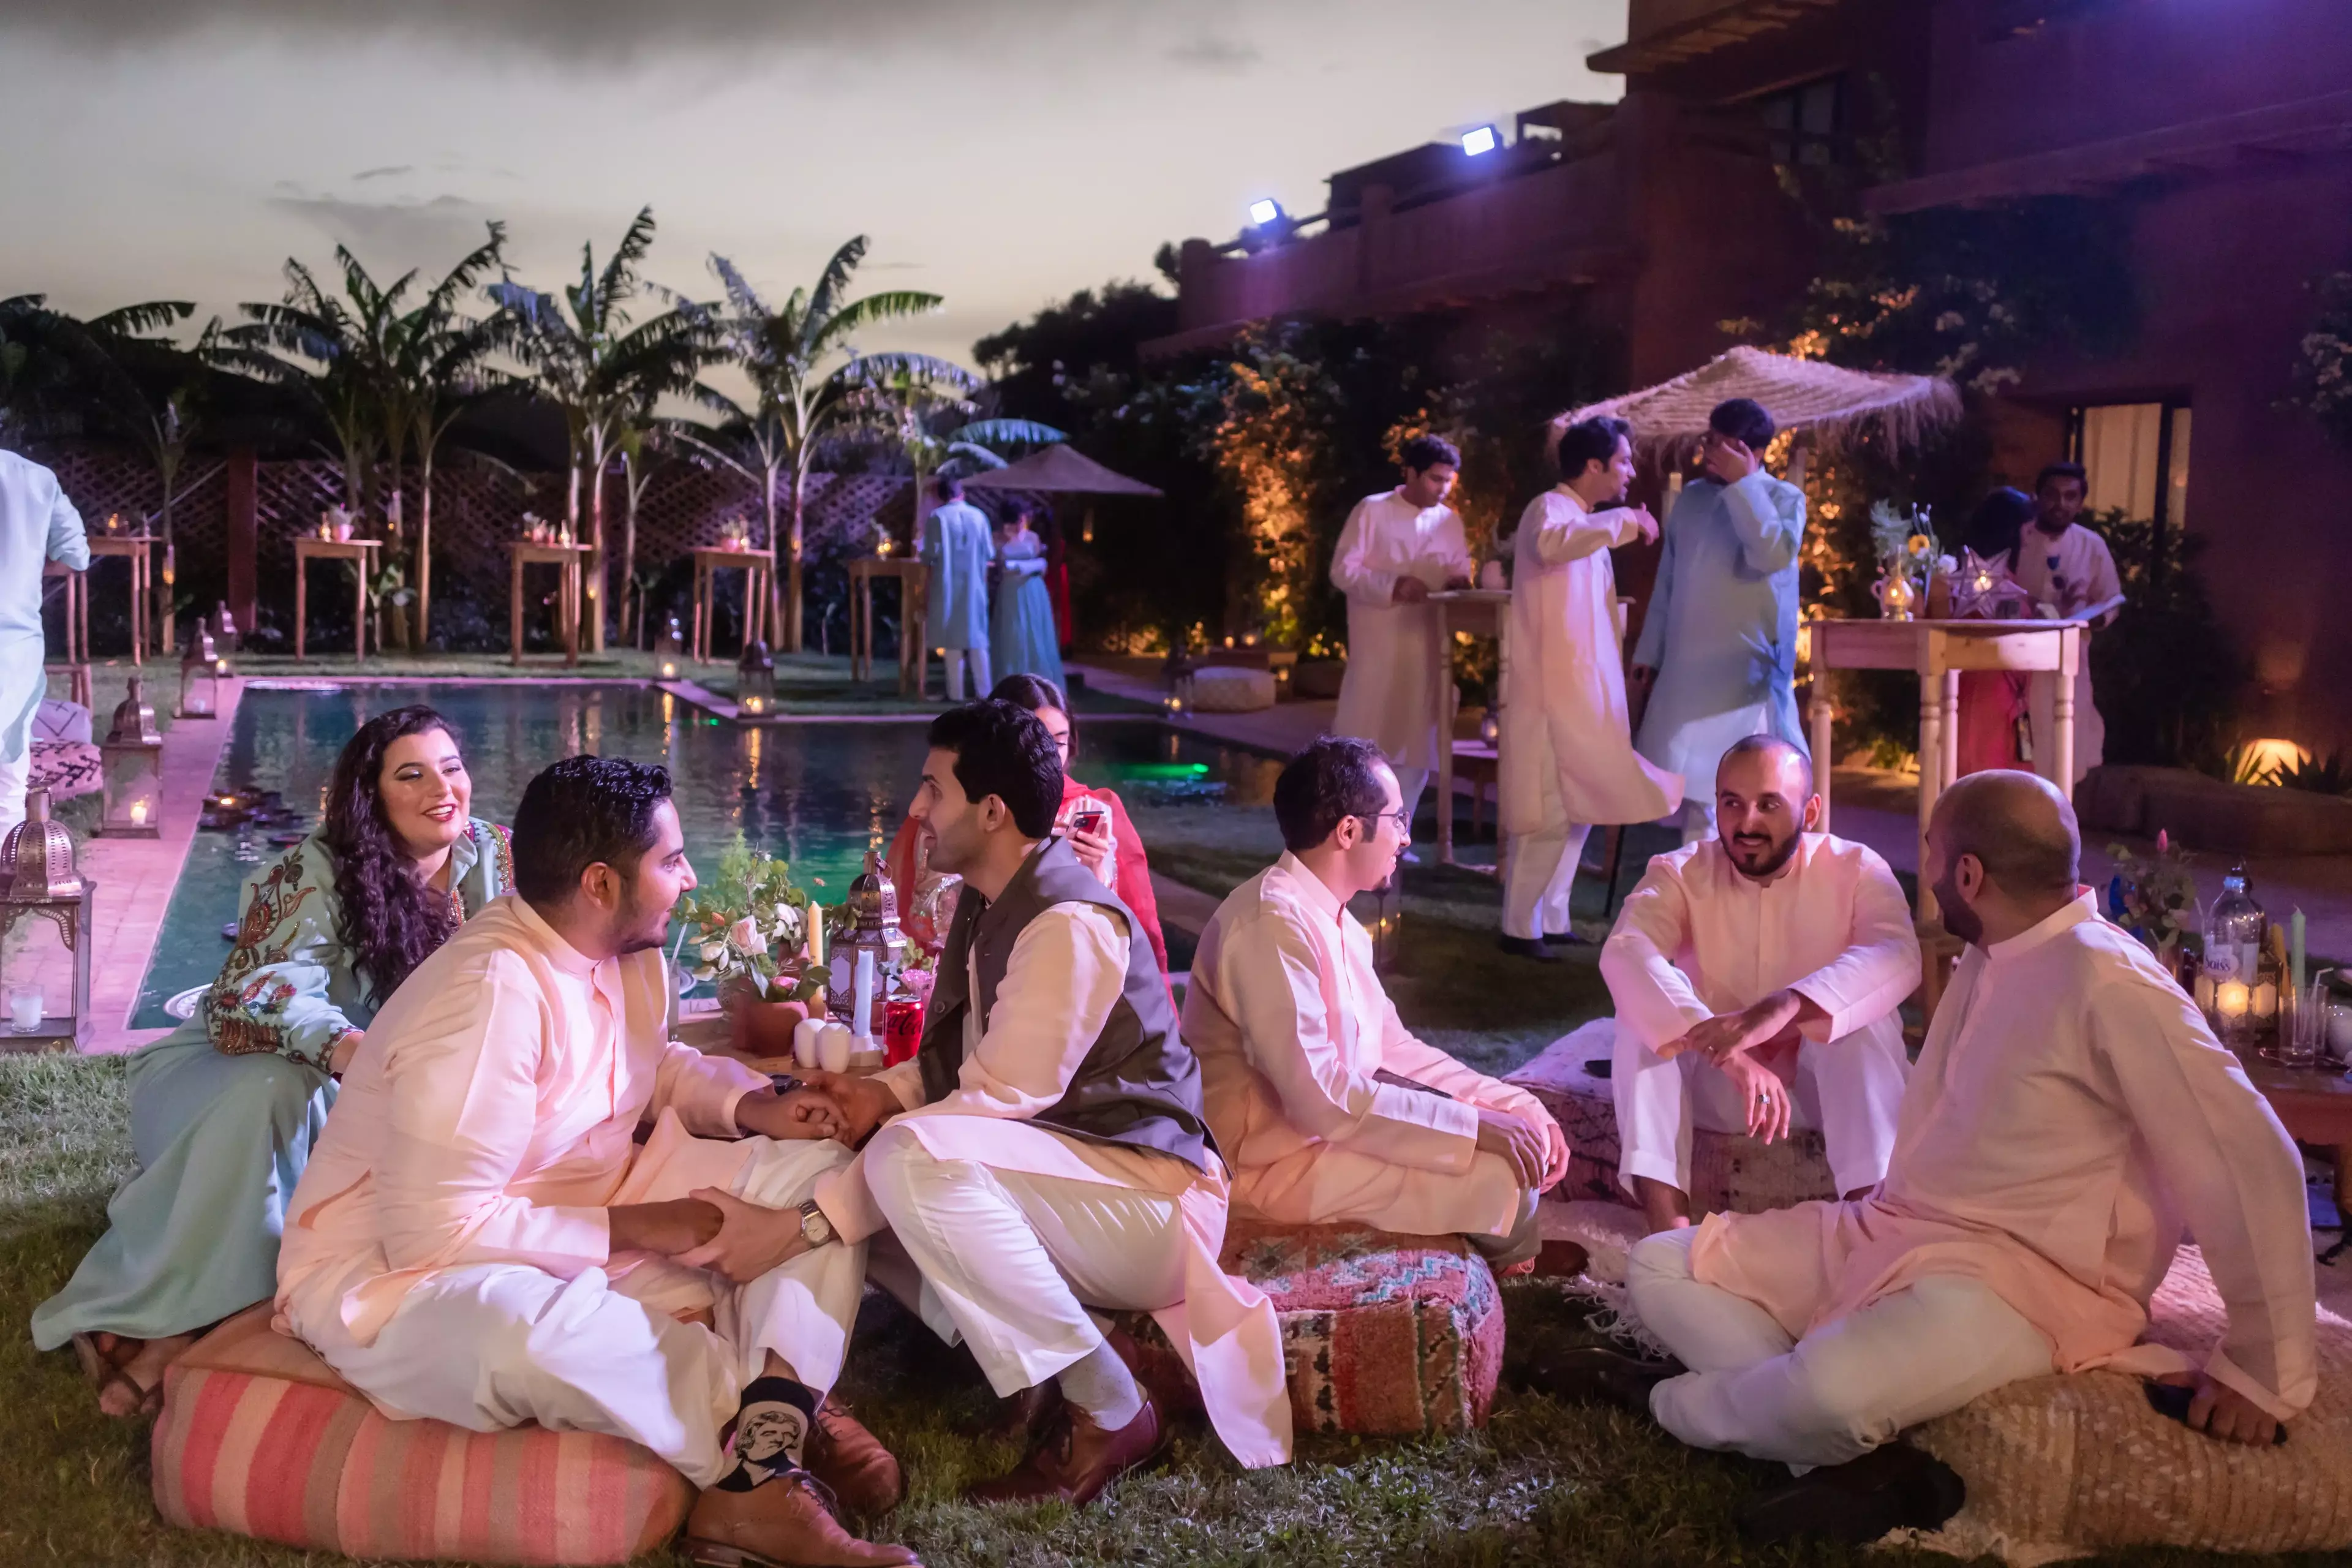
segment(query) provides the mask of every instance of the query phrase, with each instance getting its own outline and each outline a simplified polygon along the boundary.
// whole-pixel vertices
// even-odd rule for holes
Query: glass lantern
[[[221,682],[232,673],[227,659],[220,656],[210,630],[198,629],[182,662],[180,700],[176,716],[181,719],[214,719],[218,717]]]
[[[27,793],[26,819],[0,840],[0,869],[6,877],[0,892],[0,1033],[13,1047],[74,1047],[83,1041],[90,1017],[91,911],[96,886],[78,875],[70,833],[50,816],[48,791],[37,786]],[[31,916],[33,931],[26,940],[16,941],[16,926]],[[54,924],[59,940],[53,943],[40,940],[44,924]],[[68,1005],[63,1014],[49,1012],[49,998],[63,996]]]
[[[129,679],[127,697],[115,711],[110,731],[101,744],[102,812],[100,833],[108,837],[158,837],[161,821],[163,743],[154,723],[153,708],[144,700],[142,678],[133,674]]]
[[[763,638],[752,637],[745,642],[738,665],[738,706],[742,712],[754,715],[765,713],[772,710],[775,697],[774,661]]]
[[[1171,719],[1181,719],[1192,711],[1194,704],[1194,664],[1181,649],[1171,653],[1164,668],[1167,690],[1161,703],[1163,713]]]

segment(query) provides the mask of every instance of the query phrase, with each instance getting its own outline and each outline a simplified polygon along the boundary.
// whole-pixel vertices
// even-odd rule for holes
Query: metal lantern
[[[111,727],[101,744],[102,814],[99,832],[109,837],[158,837],[161,818],[163,743],[154,723],[153,709],[144,700],[142,677],[131,676],[126,698],[114,712]]]
[[[0,895],[0,1027],[21,1043],[75,1045],[81,1041],[89,1021],[92,953],[91,910],[96,886],[77,874],[71,835],[50,816],[48,790],[37,786],[27,793],[26,818],[0,840],[0,868],[6,879]],[[56,923],[63,952],[35,941],[17,943],[7,941],[19,921],[31,914]],[[47,998],[61,988],[68,988],[69,1010],[61,1015],[47,1012]]]
[[[1168,689],[1161,704],[1163,711],[1169,718],[1180,718],[1192,711],[1194,704],[1195,666],[1181,648],[1170,653],[1163,670]]]
[[[763,639],[753,637],[746,640],[738,665],[738,705],[741,711],[751,714],[764,713],[773,708],[775,695],[774,661]]]
[[[1370,895],[1373,901],[1372,918],[1367,923],[1372,939],[1375,968],[1384,973],[1392,968],[1401,952],[1402,902],[1401,874],[1392,874],[1388,880]]]
[[[906,942],[898,923],[898,906],[895,889],[879,853],[870,848],[866,852],[863,871],[850,882],[846,902],[853,920],[853,930],[835,951],[852,954],[861,949],[871,949],[877,952],[877,968],[893,961]]]
[[[209,630],[197,630],[182,662],[180,700],[176,716],[181,719],[215,719],[218,715],[221,680],[230,675],[228,661],[218,654],[216,646]]]
[[[653,650],[662,679],[674,679],[678,677],[684,637],[678,618],[674,615],[667,617],[665,627],[656,639]]]
[[[215,633],[219,648],[225,653],[234,654],[239,647],[239,629],[226,601],[218,601],[215,621]]]

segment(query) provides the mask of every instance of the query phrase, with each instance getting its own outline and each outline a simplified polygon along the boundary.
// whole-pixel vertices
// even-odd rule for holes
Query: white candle
[[[43,1019],[43,1003],[39,989],[28,985],[10,987],[6,997],[11,1025],[16,1033],[30,1033],[38,1028]]]
[[[793,1053],[795,1064],[804,1070],[815,1068],[820,1065],[820,1037],[825,1026],[825,1020],[817,1017],[803,1018],[795,1025],[793,1041]]]
[[[2248,986],[2241,981],[2232,979],[2220,983],[2215,989],[2215,1004],[2217,1012],[2223,1017],[2232,1018],[2244,1016],[2251,1004],[2252,995]]]
[[[850,1030],[843,1025],[828,1023],[823,1028],[818,1044],[818,1064],[824,1071],[837,1073],[848,1071],[852,1049]]]
[[[861,948],[856,952],[850,1031],[855,1040],[869,1040],[872,1005],[876,976],[875,953],[871,948]]]
[[[131,820],[134,826],[145,826],[149,812],[148,803],[143,799],[132,802],[130,812]]]

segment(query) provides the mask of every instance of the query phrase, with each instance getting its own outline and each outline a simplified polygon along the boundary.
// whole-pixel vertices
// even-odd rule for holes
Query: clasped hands
[[[1656,1049],[1663,1060],[1695,1052],[1729,1077],[1741,1094],[1748,1134],[1769,1143],[1789,1134],[1794,1104],[1776,1061],[1793,1058],[1803,1025],[1827,1017],[1818,1004],[1785,987],[1748,1006],[1706,1019]]]

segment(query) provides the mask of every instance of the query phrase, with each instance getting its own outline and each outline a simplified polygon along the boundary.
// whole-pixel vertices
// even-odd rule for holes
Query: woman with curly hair
[[[128,1061],[130,1121],[138,1169],[109,1204],[109,1226],[64,1290],[37,1308],[31,1327],[40,1350],[73,1344],[107,1414],[127,1418],[160,1406],[163,1372],[205,1328],[272,1295],[285,1208],[338,1090],[336,1079],[376,1011],[419,963],[511,881],[506,831],[469,815],[471,785],[455,734],[433,709],[410,705],[369,719],[340,753],[319,827],[250,884],[235,948],[192,1020]]]

